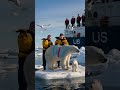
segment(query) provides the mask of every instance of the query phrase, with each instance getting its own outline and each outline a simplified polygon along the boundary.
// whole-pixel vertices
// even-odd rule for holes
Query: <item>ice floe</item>
[[[70,70],[63,70],[60,68],[53,70],[47,70],[43,71],[39,70],[35,72],[35,76],[36,78],[47,79],[68,79],[72,78],[85,77],[85,67],[80,65],[78,67],[78,72],[72,72],[72,68],[71,66]]]

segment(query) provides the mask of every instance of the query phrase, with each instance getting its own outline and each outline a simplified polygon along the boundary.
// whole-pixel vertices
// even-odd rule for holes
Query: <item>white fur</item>
[[[90,90],[103,90],[103,87],[100,81],[98,80],[94,80],[94,84],[93,82],[92,87]]]
[[[78,64],[77,60],[74,60],[72,64],[72,72],[77,72],[78,70]]]
[[[78,51],[80,50],[75,46],[73,45],[69,46],[71,45],[66,46],[62,46],[54,45],[50,47],[46,50],[45,56],[46,60],[46,65],[48,70],[53,70],[57,60],[60,60],[60,66],[61,66],[63,70],[69,69],[70,68],[69,61],[70,63],[70,58],[72,53],[80,53]],[[58,51],[59,47],[61,47],[60,51],[60,55],[58,58]]]
[[[35,75],[35,70],[34,72],[35,68],[34,70],[35,64],[35,51],[34,51],[30,53],[27,57],[24,64],[24,73],[27,84],[27,90],[34,90],[35,84],[34,83],[35,77],[34,73]]]

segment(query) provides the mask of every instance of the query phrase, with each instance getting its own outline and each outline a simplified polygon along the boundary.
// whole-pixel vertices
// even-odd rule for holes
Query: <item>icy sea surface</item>
[[[74,78],[68,79],[53,79],[47,80],[36,78],[35,79],[35,90],[85,90],[84,86],[82,85],[85,81],[85,77],[84,76],[80,78],[76,78],[72,79]],[[42,50],[39,50],[35,52],[35,58],[36,56],[35,65],[42,65]],[[83,57],[81,57],[79,61],[82,63],[79,63],[83,66],[84,66],[84,46],[83,49],[81,51],[82,53],[81,54]],[[82,58],[83,60],[81,60]],[[72,59],[71,60],[72,62]]]

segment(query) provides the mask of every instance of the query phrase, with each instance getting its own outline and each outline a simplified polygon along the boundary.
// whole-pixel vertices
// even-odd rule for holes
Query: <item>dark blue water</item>
[[[83,85],[80,85],[85,82],[85,77],[80,77],[82,78],[68,79],[63,79],[65,80],[61,79],[49,80],[45,80],[37,78],[35,80],[35,90],[75,90],[73,89],[80,90],[85,90]],[[40,57],[39,56],[36,60],[36,64],[38,65],[42,64],[42,61]],[[83,64],[80,65],[84,66],[84,62]]]
[[[82,78],[68,79],[60,79],[48,80],[44,80],[36,78],[35,81],[35,90],[76,90],[74,89],[79,90],[85,90],[84,85],[83,87],[82,82],[86,81],[85,80],[84,77],[80,77]]]
[[[18,90],[18,76],[17,78],[18,75],[17,70],[18,66],[17,68],[18,59],[4,59],[0,58],[0,69],[1,74],[0,72],[0,90]],[[1,71],[5,71],[3,72],[1,72]],[[12,80],[12,84],[11,82]]]
[[[81,78],[67,79],[59,79],[49,80],[45,80],[37,78],[35,78],[35,90],[75,90],[73,89],[80,90],[85,90],[83,85],[81,84],[85,82],[85,77],[81,77]],[[42,65],[42,56],[36,56],[35,64],[38,65]],[[36,51],[36,53],[42,53],[42,51]],[[86,64],[84,63],[79,64],[83,66]]]

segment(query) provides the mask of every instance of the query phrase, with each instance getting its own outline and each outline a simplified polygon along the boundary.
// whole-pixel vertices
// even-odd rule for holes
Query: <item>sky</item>
[[[18,35],[15,31],[21,28],[23,29],[27,29],[29,26],[30,22],[34,20],[35,18],[35,5],[34,0],[20,0],[22,1],[21,4],[22,8],[27,8],[23,10],[25,11],[23,11],[19,8],[13,3],[7,0],[1,0],[0,3],[0,49],[9,48],[17,48],[17,35]]]
[[[77,13],[78,14],[81,16],[83,13],[84,15],[85,5],[85,0],[35,0],[35,23],[39,25],[44,25],[51,24],[51,26],[47,27],[47,30],[44,30],[39,27],[36,24],[35,35],[35,39],[36,37],[35,43],[36,47],[42,47],[42,43],[41,39],[44,38],[46,38],[49,33],[52,37],[52,41],[55,42],[55,38],[57,35],[58,37],[60,33],[64,33],[65,26],[64,22],[66,18],[66,17],[70,20],[72,16],[77,17]]]

